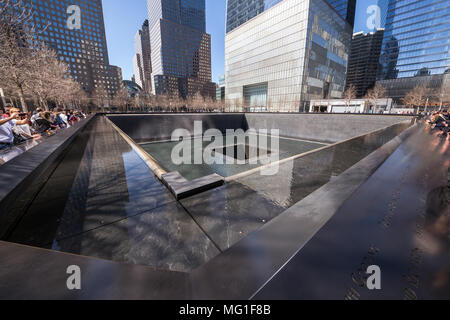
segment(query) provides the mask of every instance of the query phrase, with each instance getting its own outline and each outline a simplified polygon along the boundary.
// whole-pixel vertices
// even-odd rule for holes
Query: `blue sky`
[[[123,71],[123,75],[124,79],[130,79],[133,73],[132,60],[134,53],[134,37],[137,31],[148,16],[147,11],[146,0],[133,0],[129,1],[115,0],[103,0],[103,4],[106,32],[109,53],[110,63],[121,67]],[[224,47],[225,25],[225,16],[226,0],[206,0],[207,10],[207,31],[212,37],[212,63],[213,81],[217,82],[218,76],[224,73]],[[377,0],[358,0],[357,15],[355,23],[355,31],[367,31],[366,22],[368,17],[366,10],[368,6],[377,2]]]

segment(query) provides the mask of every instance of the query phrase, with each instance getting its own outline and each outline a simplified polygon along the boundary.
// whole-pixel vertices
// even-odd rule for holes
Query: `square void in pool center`
[[[226,163],[228,157],[232,161],[236,160],[243,164],[247,164],[252,162],[256,162],[262,157],[271,156],[275,154],[270,148],[266,149],[255,146],[248,143],[235,143],[235,144],[218,147],[213,149],[213,156],[220,158]]]
[[[233,143],[229,144],[230,136],[223,137],[223,141],[219,143],[220,147],[214,147],[212,157],[223,157],[223,164],[215,163],[211,165],[205,164],[184,164],[178,165],[173,163],[172,158],[172,151],[180,142],[174,142],[170,141],[146,143],[140,144],[142,148],[156,160],[162,168],[168,172],[178,171],[185,179],[192,180],[215,173],[225,177],[229,177],[253,169],[260,167],[262,165],[260,161],[255,162],[254,155],[258,158],[262,156],[281,160],[324,147],[326,144],[316,142],[284,137],[279,138],[279,151],[272,149],[270,136],[262,135],[257,135],[258,140],[246,138],[245,140],[236,138]],[[201,137],[191,139],[191,159],[194,159],[194,155],[196,151],[202,154],[204,149],[211,144],[211,141],[204,141]],[[267,148],[259,148],[259,140],[264,138],[267,142]],[[230,161],[226,161],[228,156],[232,156],[234,164],[226,164]]]

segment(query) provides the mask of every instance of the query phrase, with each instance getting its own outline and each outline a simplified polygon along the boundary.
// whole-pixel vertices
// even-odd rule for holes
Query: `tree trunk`
[[[48,105],[45,100],[46,99],[44,99],[41,97],[39,97],[39,100],[42,106],[44,107],[45,111],[49,111],[48,109]]]
[[[20,103],[22,108],[22,112],[28,112],[28,110],[24,97],[23,89],[21,86],[19,89],[18,95],[19,94]]]

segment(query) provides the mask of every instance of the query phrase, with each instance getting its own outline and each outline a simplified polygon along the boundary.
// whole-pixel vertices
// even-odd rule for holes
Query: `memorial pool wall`
[[[172,114],[108,115],[109,119],[129,136],[138,143],[156,141],[169,140],[176,129],[185,129],[194,133],[194,121],[201,121],[203,125],[203,132],[209,129],[217,129],[225,133],[227,129],[235,130],[240,129],[246,130],[250,128],[258,130],[265,129],[278,129],[281,136],[309,140],[332,143],[349,139],[404,122],[411,122],[413,118],[408,116],[342,114],[294,114],[243,113],[239,114]]]

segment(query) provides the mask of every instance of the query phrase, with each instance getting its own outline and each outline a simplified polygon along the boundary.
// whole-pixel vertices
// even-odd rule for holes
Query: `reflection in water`
[[[380,132],[353,139],[281,164],[278,173],[273,176],[262,176],[257,172],[237,179],[228,183],[220,188],[202,193],[181,201],[183,205],[220,248],[225,250],[258,229],[271,220],[327,183],[334,177],[338,176],[387,142],[391,140],[407,128],[409,124],[400,124]]]
[[[282,164],[277,175],[268,177],[257,174],[242,177],[219,188],[195,196],[182,201],[183,207],[179,204],[139,157],[103,117],[98,117],[88,126],[56,168],[53,174],[29,207],[9,240],[71,253],[98,257],[123,262],[148,265],[169,270],[188,271],[199,266],[259,228],[291,206],[324,185],[401,132],[406,125],[396,126],[383,132],[349,141]],[[280,144],[284,157],[289,157],[302,151],[314,149],[323,145],[299,144],[294,140],[288,140]]]
[[[131,147],[121,139],[121,137],[107,126],[102,125],[104,120],[100,119],[98,124],[92,126],[88,141],[74,182],[58,228],[56,238],[61,239],[88,231],[94,228],[114,221],[118,221],[127,217],[125,206],[129,201],[129,197],[122,154],[131,151]],[[82,253],[82,246],[81,239],[74,239],[70,244],[70,251],[76,253]],[[63,251],[69,251],[65,242],[58,244],[55,240],[53,249],[58,248]]]
[[[439,245],[438,248],[442,251],[447,251],[450,249],[450,245],[448,237],[449,236],[450,224],[448,212],[449,208],[450,193],[448,187],[439,187],[430,192],[427,199],[427,206],[424,229]]]
[[[269,177],[262,176],[258,173],[253,174],[236,180],[238,182],[247,186],[271,200],[284,208],[288,208],[301,200],[345,171],[395,137],[403,131],[409,125],[401,124],[377,133],[364,136],[347,141],[296,159],[280,165],[280,170],[277,175]],[[284,188],[276,188],[281,184]],[[279,202],[277,199],[283,199]]]
[[[28,140],[21,144],[13,147],[9,149],[0,151],[0,165],[10,161],[18,156],[31,149],[40,144],[42,140],[32,139],[33,140]]]
[[[158,143],[142,144],[143,149],[156,159],[161,166],[168,172],[178,171],[185,179],[192,180],[215,173],[225,177],[229,177],[262,166],[261,161],[258,161],[258,164],[250,164],[248,160],[246,164],[226,164],[225,157],[218,152],[215,153],[215,157],[222,156],[221,163],[215,163],[211,165],[203,164],[198,165],[192,164],[175,165],[171,157],[172,151],[179,142],[162,142]],[[278,153],[273,153],[274,159],[286,159],[296,155],[311,151],[326,146],[325,144],[280,137]],[[191,144],[192,148],[192,154],[191,159],[194,159],[195,151],[202,155],[204,150],[211,142],[200,142],[195,138]],[[267,139],[268,146],[267,150],[270,150],[271,138],[264,135],[259,135],[258,139]],[[220,145],[228,147],[226,135],[221,142],[220,140]],[[248,138],[247,143],[252,146],[257,143]],[[241,134],[238,136],[245,140]],[[195,141],[199,142],[196,145]]]
[[[257,295],[256,299],[268,300],[274,299],[342,299],[350,292],[353,299],[449,299],[450,295],[449,189],[447,176],[450,163],[450,157],[446,146],[447,142],[432,136],[421,130],[418,131],[405,141],[351,197],[347,199],[333,217],[289,262]],[[382,290],[369,290],[357,280],[365,274],[366,264],[374,264],[380,266],[382,273]],[[385,226],[381,223],[387,215],[391,216],[389,226]],[[369,248],[376,248],[377,255],[370,254]]]
[[[268,199],[280,206],[283,207],[289,206],[291,202],[291,196],[290,194],[292,189],[294,166],[294,161],[288,161],[279,167],[278,176],[284,178],[280,179],[275,179],[268,185],[260,185],[260,182],[256,179],[250,179],[252,178],[237,180],[242,184],[253,190],[258,190],[262,194]]]
[[[56,250],[128,263],[146,265],[176,271],[188,271],[206,262],[220,252],[196,224],[185,210],[178,204],[170,193],[120,135],[104,118],[99,118],[95,122],[64,212],[52,248]]]

